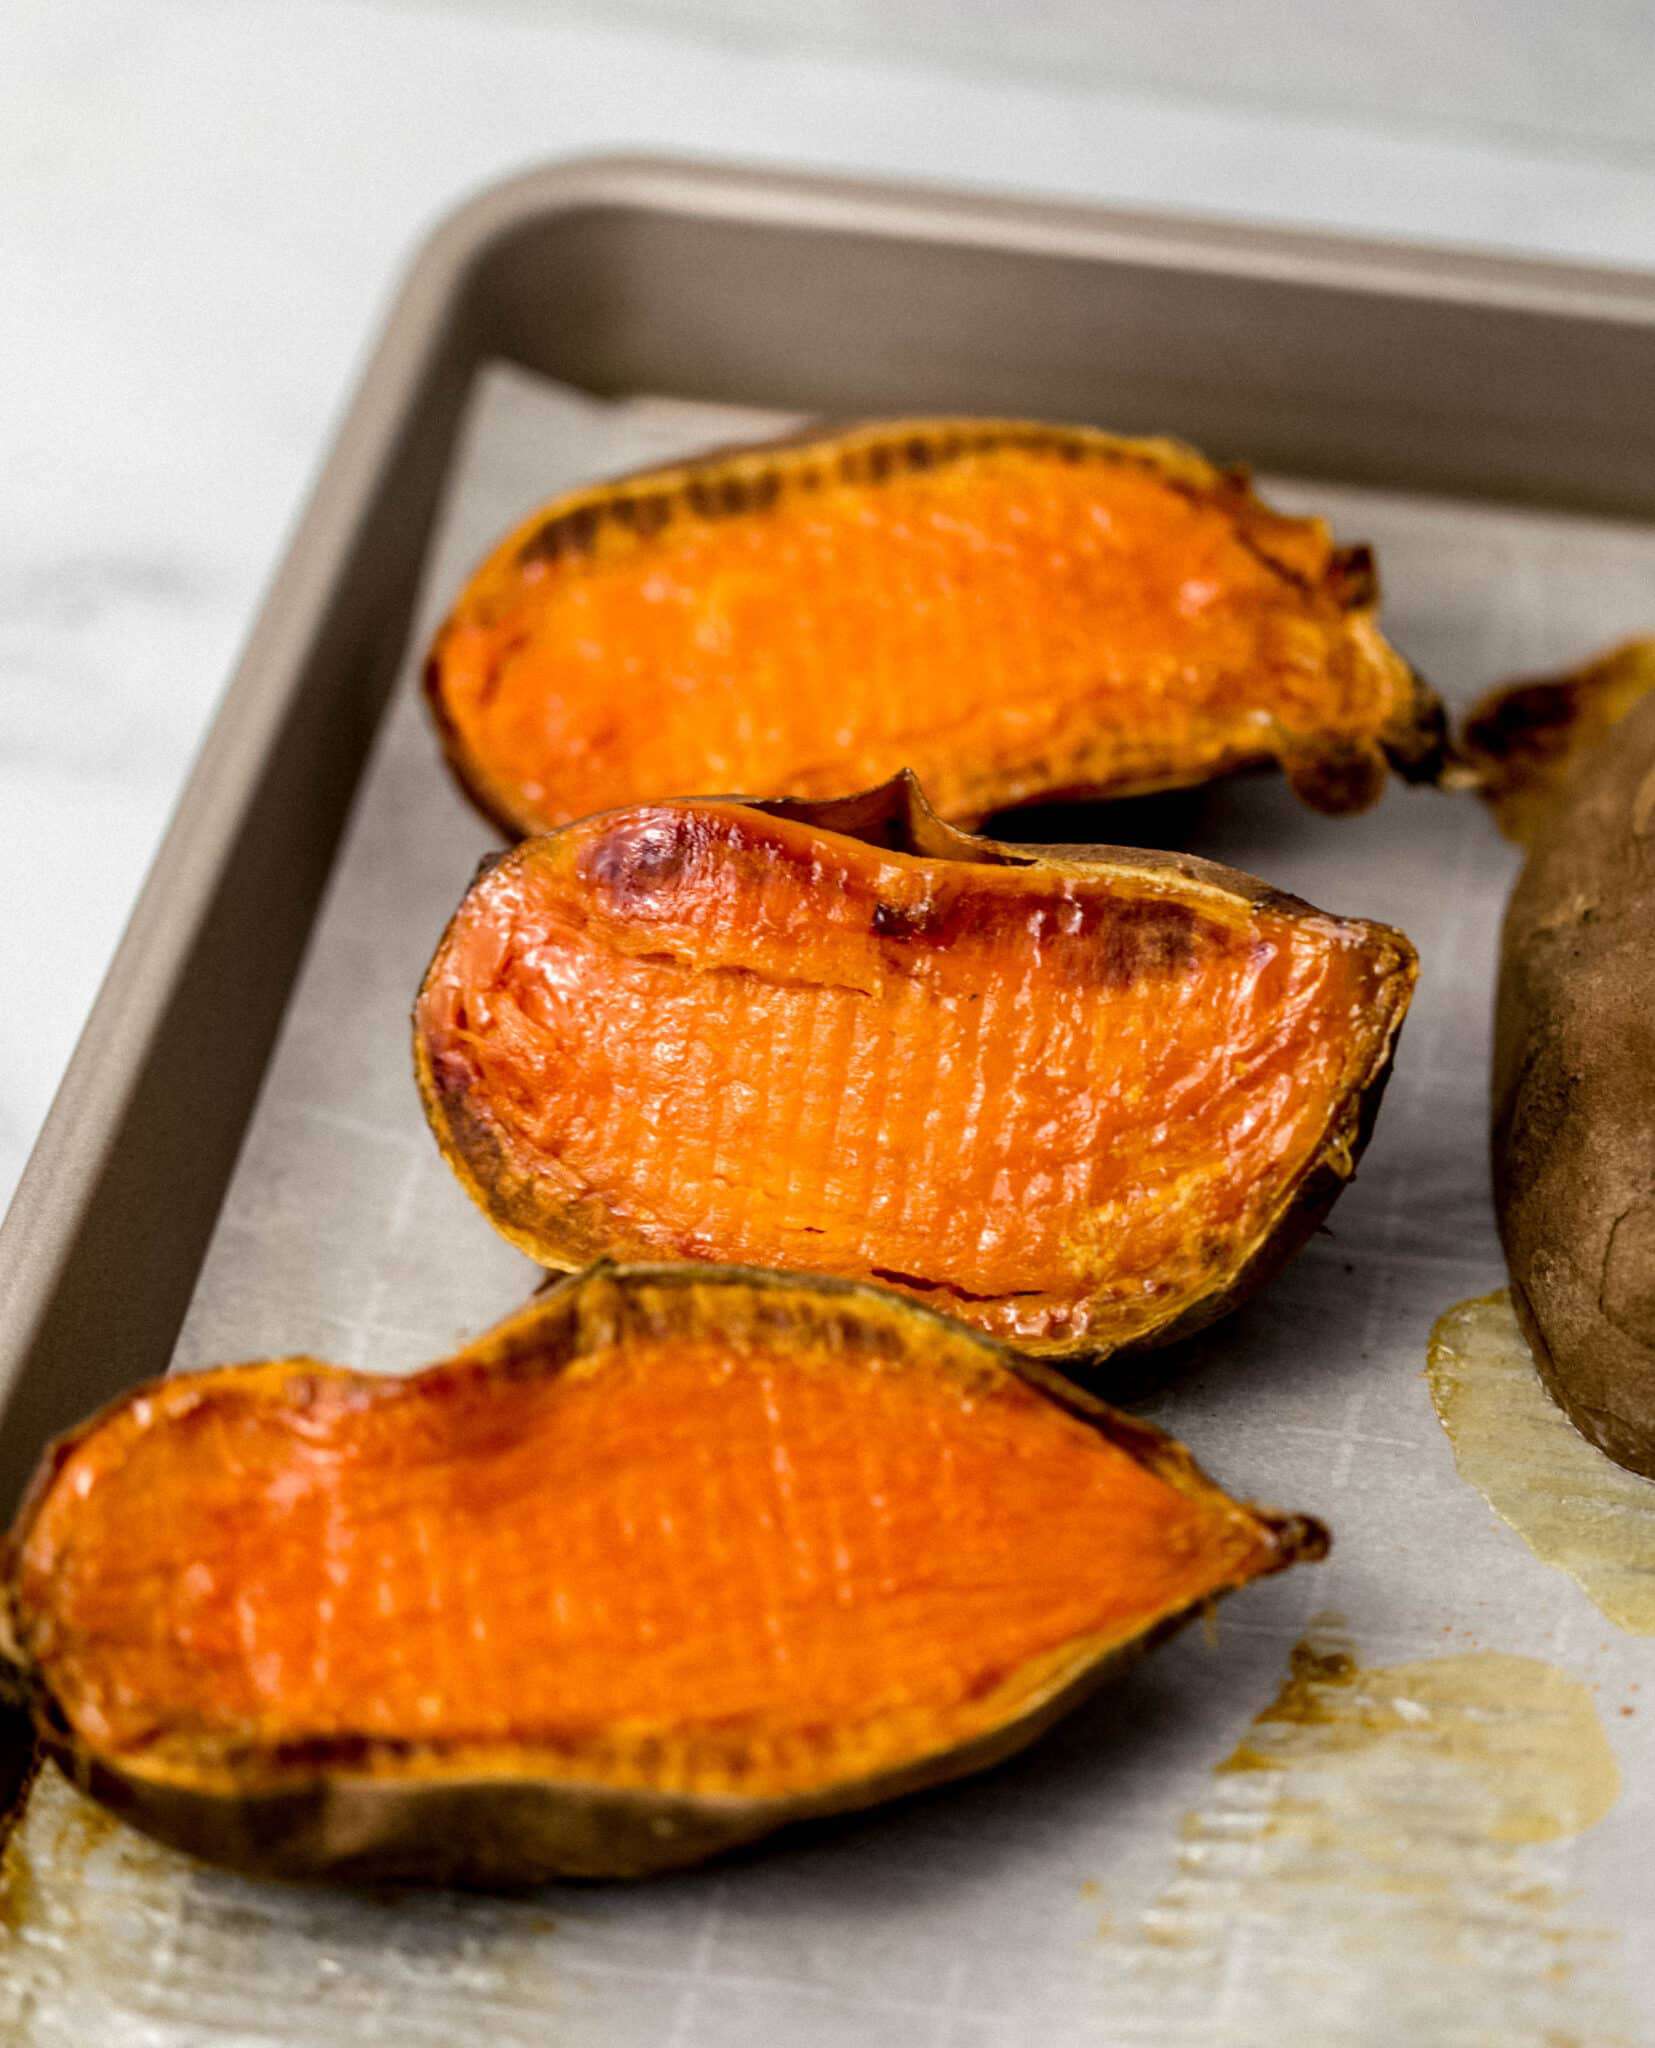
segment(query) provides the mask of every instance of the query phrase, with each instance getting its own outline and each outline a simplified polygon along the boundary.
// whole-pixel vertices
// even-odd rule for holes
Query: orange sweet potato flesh
[[[8,1574],[12,1630],[51,1741],[84,1780],[162,1835],[249,1866],[526,1878],[676,1862],[780,1822],[969,1768],[1032,1734],[1114,1655],[1221,1592],[1320,1548],[1318,1529],[1231,1502],[1167,1438],[1054,1386],[971,1334],[886,1295],[732,1272],[597,1269],[446,1363],[400,1380],[291,1359],[184,1376],[139,1389],[56,1449],[20,1519]]]
[[[828,807],[683,801],[604,814],[519,846],[478,877],[439,948],[415,1007],[415,1061],[433,1130],[454,1169],[500,1230],[547,1266],[575,1266],[594,1256],[696,1258],[813,1270],[898,1286],[1037,1354],[1090,1358],[1187,1333],[1238,1299],[1306,1236],[1350,1174],[1367,1133],[1415,977],[1412,947],[1387,927],[1329,917],[1234,872],[1178,856],[1119,850],[1003,847],[940,827],[908,779]]]
[[[1357,810],[1379,795],[1389,760],[1411,776],[1433,774],[1441,749],[1441,707],[1378,633],[1369,552],[1335,547],[1323,522],[1277,515],[1245,483],[1179,444],[998,420],[909,420],[717,455],[554,500],[503,540],[472,578],[436,640],[427,669],[429,696],[453,766],[480,806],[512,833],[539,832],[602,808],[710,790],[830,798],[913,768],[945,819],[971,825],[1001,807],[1052,794],[1134,794],[1193,784],[1238,768],[1280,762],[1306,800],[1324,811]]]

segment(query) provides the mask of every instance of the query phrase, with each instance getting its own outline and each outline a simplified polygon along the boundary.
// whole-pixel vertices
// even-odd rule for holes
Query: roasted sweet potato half
[[[1388,759],[1410,776],[1432,774],[1441,752],[1441,708],[1377,631],[1375,579],[1367,550],[1335,548],[1323,522],[1275,514],[1246,485],[1180,444],[1015,422],[953,419],[893,421],[793,443],[745,448],[571,494],[540,509],[481,564],[437,638],[428,666],[428,693],[453,767],[481,807],[513,834],[540,832],[599,809],[714,789],[822,799],[915,769],[944,818],[967,825],[1006,805],[1055,794],[1134,794],[1194,784],[1238,768],[1280,762],[1306,801],[1327,812],[1362,808],[1380,793]]]
[[[1387,927],[1327,916],[1234,872],[1179,855],[1101,848],[1019,848],[966,837],[934,819],[910,777],[832,805],[686,801],[606,813],[520,846],[477,878],[440,945],[415,1005],[415,1062],[429,1118],[450,1164],[499,1229],[546,1266],[575,1267],[596,1256],[697,1258],[819,1271],[896,1286],[1038,1354],[1089,1358],[1187,1333],[1236,1301],[1307,1236],[1351,1172],[1367,1133],[1416,975],[1412,947]]]
[[[1488,693],[1473,707],[1464,724],[1460,747],[1464,762],[1454,779],[1471,782],[1492,808],[1506,837],[1530,845],[1565,798],[1578,771],[1599,743],[1647,695],[1655,691],[1655,636],[1624,641],[1573,671],[1511,683]]]
[[[593,1268],[447,1362],[402,1380],[344,1371],[301,1358],[212,1370],[143,1387],[56,1445],[13,1532],[8,1572],[11,1629],[47,1744],[81,1785],[148,1832],[195,1854],[256,1873],[516,1885],[561,1875],[636,1875],[694,1861],[803,1817],[861,1807],[983,1767],[1027,1743],[1117,1664],[1221,1594],[1326,1547],[1318,1525],[1231,1501],[1170,1438],[1085,1397],[959,1326],[877,1290],[737,1270]]]
[[[1581,1431],[1623,1465],[1655,1477],[1655,699],[1645,699],[1583,763],[1532,847],[1513,894],[1505,922],[1497,998],[1493,1090],[1493,1156],[1496,1198],[1514,1305],[1545,1382]]]

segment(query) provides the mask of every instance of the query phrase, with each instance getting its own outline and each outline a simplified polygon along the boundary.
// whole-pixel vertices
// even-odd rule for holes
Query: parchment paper
[[[858,2048],[1061,2048],[1070,2043],[1594,2044],[1640,2040],[1636,2015],[1655,2006],[1655,1684],[1650,1646],[1615,1630],[1565,1575],[1538,1562],[1458,1476],[1421,1376],[1428,1330],[1443,1307],[1503,1283],[1485,1175],[1487,1030],[1498,921],[1516,859],[1474,801],[1396,788],[1365,818],[1330,823],[1300,809],[1275,779],[1257,777],[1153,813],[1132,806],[1093,821],[1092,838],[1162,831],[1335,909],[1398,923],[1420,946],[1422,982],[1372,1148],[1324,1234],[1252,1305],[1167,1361],[1167,1383],[1137,1404],[1180,1435],[1233,1491],[1321,1514],[1336,1532],[1331,1562],[1255,1588],[1226,1606],[1215,1632],[1191,1630],[1019,1761],[970,1783],[712,1869],[637,1887],[558,1887],[525,1899],[342,1894],[236,1881],[149,1846],[46,1774],[12,1845],[0,1948],[0,2032],[28,2048],[281,2042],[703,2048],[854,2042]],[[417,628],[179,1346],[178,1367],[302,1350],[360,1367],[401,1371],[437,1356],[526,1297],[535,1274],[495,1237],[436,1156],[409,1075],[407,1010],[442,926],[492,837],[449,784],[417,696],[418,652],[469,567],[497,534],[557,488],[699,445],[774,429],[775,418],[661,401],[601,404],[503,370],[482,381],[430,562]],[[1359,1850],[1294,1865],[1274,1893],[1254,1795],[1214,1770],[1278,1689],[1294,1641],[1331,1613],[1370,1666],[1488,1648],[1547,1661],[1590,1687],[1624,1775],[1614,1810],[1583,1835],[1502,1850],[1534,1912],[1476,1890],[1477,1842],[1431,1915],[1443,1940],[1421,1943],[1404,1785],[1399,1853],[1381,1884]],[[1655,536],[1642,528],[1267,480],[1270,494],[1379,546],[1389,631],[1452,701],[1655,625]],[[1440,1859],[1460,1854],[1420,1788],[1419,1841]]]

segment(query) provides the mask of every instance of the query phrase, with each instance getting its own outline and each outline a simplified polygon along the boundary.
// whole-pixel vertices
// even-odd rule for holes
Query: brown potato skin
[[[532,1756],[503,1747],[486,1774],[467,1774],[444,1757],[442,1743],[360,1741],[297,1757],[276,1751],[240,1757],[228,1782],[224,1766],[154,1769],[143,1756],[102,1755],[77,1735],[22,1649],[15,1570],[32,1521],[70,1451],[149,1390],[140,1385],[49,1446],[11,1529],[0,1579],[0,1673],[30,1706],[42,1748],[78,1787],[149,1836],[203,1860],[258,1877],[514,1889],[562,1878],[633,1878],[697,1863],[795,1823],[871,1806],[987,1768],[1023,1748],[1113,1675],[1243,1581],[1239,1576],[1100,1654],[1081,1645],[1012,1717],[961,1744],[799,1795],[705,1796],[534,1775]],[[867,1284],[731,1267],[602,1263],[547,1290],[451,1360],[500,1375],[567,1366],[638,1316],[808,1318],[856,1330],[888,1352],[913,1355],[965,1347],[1032,1386],[1187,1497],[1234,1505],[1181,1444],[1152,1424],[1109,1408],[1052,1372],[929,1308]],[[1251,1577],[1325,1556],[1329,1535],[1315,1519],[1249,1506],[1244,1510],[1267,1546]],[[315,1372],[315,1361],[295,1358],[231,1370]]]
[[[1655,636],[1627,640],[1566,673],[1519,680],[1488,692],[1468,712],[1458,738],[1459,765],[1450,775],[1457,787],[1469,783],[1490,806],[1504,836],[1526,847],[1534,843],[1554,810],[1566,800],[1575,775],[1608,734],[1655,686]]]
[[[1496,1010],[1493,1086],[1493,1163],[1496,1202],[1516,1310],[1545,1383],[1580,1431],[1625,1467],[1655,1477],[1655,698],[1643,702],[1583,766],[1568,798],[1539,836],[1516,885],[1505,921]]]
[[[1227,1283],[1196,1299],[1139,1336],[1114,1344],[1088,1333],[1070,1339],[1020,1339],[1021,1352],[1069,1367],[1101,1368],[1105,1361],[1180,1343],[1243,1304],[1302,1249],[1352,1178],[1373,1131],[1417,975],[1417,956],[1403,934],[1385,931],[1396,955],[1387,982],[1398,998],[1389,1021],[1371,1031],[1371,1057],[1361,1084],[1342,1101],[1317,1153],[1267,1229],[1243,1248]],[[1160,850],[1079,844],[1015,844],[961,831],[935,815],[914,775],[906,771],[873,789],[824,802],[738,797],[719,799],[903,853],[967,863],[1048,865],[1059,870],[1096,866],[1177,876],[1242,902],[1312,914],[1310,905],[1243,872],[1191,855]],[[463,1188],[501,1233],[550,1272],[570,1272],[595,1259],[643,1257],[637,1247],[605,1240],[574,1209],[557,1216],[514,1189],[495,1134],[439,1087],[420,1020],[421,987],[413,1015],[413,1063],[421,1099],[437,1145]],[[426,979],[437,972],[448,939],[445,932]]]

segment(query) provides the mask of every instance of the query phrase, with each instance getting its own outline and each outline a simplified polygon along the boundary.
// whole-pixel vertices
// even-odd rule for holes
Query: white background
[[[503,0],[0,0],[0,1202],[9,1194],[398,266],[436,214],[485,180],[535,159],[617,147],[690,150],[1655,265],[1655,11],[1640,0],[1375,0],[1344,10],[1309,0],[678,0],[579,5]]]

